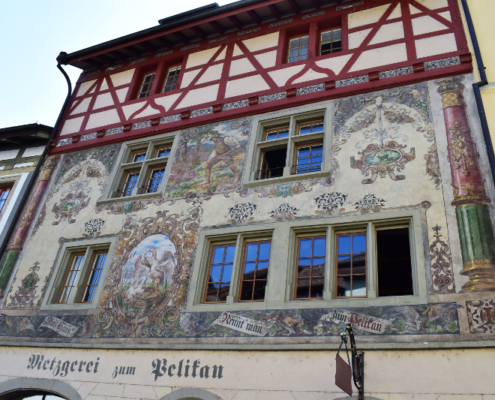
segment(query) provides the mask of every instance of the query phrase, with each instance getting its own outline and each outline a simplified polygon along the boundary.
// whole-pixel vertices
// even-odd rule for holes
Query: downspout
[[[45,163],[51,143],[55,136],[62,118],[69,102],[72,92],[72,88],[69,76],[61,66],[61,64],[67,64],[67,53],[61,52],[57,58],[57,67],[65,77],[68,88],[68,92],[65,100],[49,139],[35,169],[32,174],[28,183],[27,189],[20,200],[17,210],[0,247],[0,255],[2,255],[0,266],[0,299],[4,297],[4,292],[9,281],[19,255],[21,251],[28,232],[44,192],[48,183],[48,179],[51,172],[55,165],[45,168],[49,173],[43,172],[40,177],[40,169]],[[21,215],[25,210],[23,225],[19,224]],[[35,184],[36,180],[39,175],[39,180],[34,190],[31,190]],[[26,205],[29,197],[31,197],[31,202],[26,209]],[[8,242],[12,239],[10,246],[6,251]],[[15,235],[13,230],[17,228]]]
[[[488,85],[487,77],[486,74],[474,26],[468,5],[466,0],[461,0],[473,47],[480,77],[480,81],[472,84],[477,106],[488,155],[492,177],[495,182],[495,155],[484,107],[480,90],[481,87]]]

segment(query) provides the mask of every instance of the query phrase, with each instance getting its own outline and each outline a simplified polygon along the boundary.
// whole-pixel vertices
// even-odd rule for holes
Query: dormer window
[[[139,91],[138,98],[141,98],[148,97],[150,94],[153,83],[156,73],[156,71],[154,71],[144,75],[141,86]]]
[[[341,28],[339,27],[334,29],[322,31],[320,37],[320,55],[325,55],[341,51],[342,49],[342,43]]]
[[[169,68],[167,74],[162,92],[164,93],[167,92],[175,90],[177,86],[178,79],[180,74],[181,66],[179,65],[180,66],[176,66]]]
[[[308,55],[309,35],[305,35],[291,38],[289,40],[288,59],[288,63],[294,62],[307,59]]]

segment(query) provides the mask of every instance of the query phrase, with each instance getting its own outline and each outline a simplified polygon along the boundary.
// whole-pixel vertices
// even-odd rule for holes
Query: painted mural
[[[167,188],[167,197],[183,197],[192,192],[210,190],[214,192],[223,192],[238,188],[242,173],[247,144],[251,128],[251,121],[245,117],[238,120],[208,125],[201,127],[188,129],[181,132],[179,139],[179,143]]]

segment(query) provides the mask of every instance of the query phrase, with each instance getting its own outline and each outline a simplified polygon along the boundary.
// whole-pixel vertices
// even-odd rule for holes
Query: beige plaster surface
[[[200,71],[200,69],[199,69],[191,71],[187,72],[186,71],[183,75],[181,83],[181,88],[184,88],[189,86],[189,85],[192,81],[198,74]]]
[[[454,33],[448,33],[450,34],[441,35],[423,39],[417,40],[415,41],[415,45],[418,58],[428,57],[434,55],[438,54],[442,54],[452,52],[457,50],[457,46]]]
[[[113,86],[116,87],[124,85],[131,83],[134,73],[135,69],[131,69],[129,70],[110,75],[110,77],[112,81]]]
[[[217,51],[218,51],[219,47],[215,47],[215,48],[204,50],[199,52],[193,53],[188,56],[188,59],[186,65],[186,69],[192,68],[195,67],[206,64],[213,56]]]
[[[243,43],[249,51],[253,52],[277,46],[278,45],[279,31],[269,34],[255,37],[251,39],[245,40],[244,39]]]
[[[359,47],[364,40],[371,31],[371,28],[367,28],[369,29],[366,29],[351,33],[348,36],[349,49],[353,49]]]
[[[116,91],[117,96],[120,103],[124,102],[126,98],[127,93],[129,89],[127,86],[126,88],[122,88],[117,90]]]
[[[218,92],[219,84],[215,84],[207,87],[197,89],[193,89],[188,92],[180,103],[177,108],[183,108],[205,103],[216,100]]]
[[[442,23],[431,17],[427,15],[416,18],[412,19],[412,23],[413,31],[414,35],[420,35],[446,29],[448,29],[448,27]]]
[[[348,28],[351,29],[362,26],[378,22],[381,17],[385,12],[389,8],[390,4],[385,5],[349,14],[348,17]]]
[[[329,76],[323,73],[317,72],[310,68],[309,70],[300,77],[293,81],[295,83],[300,83],[318,79],[326,78]]]
[[[333,57],[321,60],[315,62],[318,66],[323,68],[327,68],[331,70],[337,75],[341,72],[343,67],[345,66],[348,61],[352,56],[352,54],[348,54],[343,56]]]
[[[452,19],[450,11],[443,11],[445,12],[440,12],[439,15],[451,22],[452,22]]]
[[[304,65],[295,65],[297,66],[292,66],[273,71],[267,72],[270,76],[278,86],[284,86],[289,79],[296,74],[301,71],[304,67]]]
[[[227,47],[224,47],[224,48],[217,57],[214,61],[218,61],[223,60],[225,59]]]
[[[19,153],[19,149],[11,149],[13,150],[8,150],[0,151],[0,161],[16,158],[18,153]]]
[[[406,61],[407,61],[407,52],[405,42],[393,45],[383,47],[376,49],[364,51],[359,57],[350,69],[349,72],[357,71],[370,68]]]
[[[176,93],[176,94],[166,96],[157,98],[154,100],[156,104],[163,106],[167,112],[170,108],[175,102],[180,95],[180,93]]]
[[[275,66],[276,62],[277,50],[272,50],[274,51],[271,51],[255,55],[255,57],[260,64],[263,68],[269,68]]]
[[[202,84],[213,81],[219,80],[221,77],[222,72],[223,68],[223,63],[221,63],[209,67],[197,82],[196,85]]]
[[[84,95],[88,90],[96,81],[96,79],[92,80],[81,83],[77,92],[76,97],[78,97]]]
[[[36,147],[26,148],[23,153],[22,155],[23,159],[25,157],[30,157],[40,155],[42,154],[45,147],[46,146],[38,146]]]
[[[105,79],[104,77],[101,85],[100,90],[101,91],[108,90],[109,88],[107,80],[108,79],[106,76]]]
[[[122,109],[127,120],[129,119],[132,114],[138,110],[143,107],[146,102],[147,101],[144,101],[140,102],[127,105],[122,107]]]
[[[237,44],[235,44],[234,47],[233,53],[233,57],[234,57],[244,54],[240,48],[239,48]]]
[[[84,117],[78,117],[76,118],[68,119],[66,120],[62,129],[60,133],[60,136],[62,136],[74,133],[79,131],[81,127],[81,125],[84,119]]]
[[[261,75],[259,74],[235,80],[230,80],[227,85],[225,96],[226,98],[246,94],[262,91],[270,88]]]
[[[145,109],[134,117],[135,119],[144,117],[157,114],[161,112],[159,109],[151,107],[151,105],[148,105]]]
[[[109,110],[108,110],[97,113],[92,113],[89,118],[88,122],[85,129],[92,129],[97,127],[110,125],[116,123],[121,122],[120,118],[116,109],[114,108]]]
[[[410,4],[409,3],[409,8],[411,15],[413,15],[421,13],[422,11]]]
[[[436,9],[441,8],[448,7],[448,0],[416,0],[418,3],[433,10]]]
[[[242,59],[237,59],[232,61],[230,66],[229,75],[230,76],[235,76],[254,71],[256,70],[255,68],[249,60],[248,58],[240,58]]]
[[[369,45],[372,45],[394,40],[400,39],[404,38],[404,29],[402,21],[392,23],[381,26],[375,35],[370,42]]]
[[[112,96],[108,91],[107,93],[101,94],[96,97],[96,101],[95,101],[93,109],[98,109],[114,105],[114,102]]]
[[[396,18],[400,18],[402,15],[401,9],[401,5],[399,4],[398,4],[387,19],[388,20],[394,19]]]
[[[88,108],[92,98],[91,97],[81,100],[80,102],[74,109],[71,113],[70,115],[72,115],[86,112]]]

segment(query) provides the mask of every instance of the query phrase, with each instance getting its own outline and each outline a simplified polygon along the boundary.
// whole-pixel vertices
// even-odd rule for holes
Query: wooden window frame
[[[155,82],[157,70],[156,69],[151,71],[143,73],[143,76],[137,92],[137,99],[142,99],[148,97],[152,94],[152,90]],[[151,81],[149,89],[145,92],[143,92],[143,88],[145,84],[146,77],[151,76],[149,75],[153,75],[153,77]],[[148,93],[144,96],[140,95],[144,93]]]
[[[147,150],[146,149],[144,150],[136,150],[131,152],[130,162],[128,163],[134,163],[141,162],[141,163],[145,161],[146,159]],[[140,154],[144,154],[144,159],[142,160],[134,161],[134,158]]]
[[[314,239],[323,238],[325,239],[325,260],[323,272],[324,287],[326,278],[325,273],[326,273],[327,255],[327,245],[328,239],[326,234],[320,234],[322,235],[310,236],[299,236],[297,239],[297,250],[295,270],[294,285],[294,289],[293,293],[294,299],[298,301],[301,300],[307,301],[308,300],[323,300],[323,296],[319,297],[297,298],[297,284],[299,279],[298,276],[298,271],[300,248],[300,241],[306,239],[312,239],[312,246]],[[309,279],[309,293],[311,296],[311,283],[313,278],[312,274],[313,268],[312,261],[314,257],[312,254],[311,259],[311,267],[310,274],[309,278],[301,278],[304,279]],[[322,291],[325,292],[325,286]],[[320,278],[319,276],[315,278]]]
[[[80,263],[79,262],[79,267],[77,275],[74,282],[74,286],[70,286],[71,288],[68,294],[67,299],[69,299],[74,289],[77,285],[79,279],[79,275],[82,271],[85,257],[86,257],[86,253],[78,253],[71,254],[71,258],[64,282],[62,286],[57,300],[57,304],[69,304],[68,301],[64,302],[61,302],[62,295],[64,294],[64,288],[69,287],[67,284],[67,280],[69,279],[70,273],[74,264],[76,257],[83,257]]]
[[[209,258],[209,262],[204,291],[203,304],[226,304],[227,302],[218,301],[218,298],[220,288],[220,284],[225,281],[220,281],[216,282],[219,286],[217,290],[216,299],[217,301],[213,302],[208,302],[206,301],[208,294],[208,287],[210,283],[210,277],[213,259],[215,248],[220,247],[225,247],[232,246],[237,247],[237,241],[232,242],[228,241],[230,242],[216,244],[212,244],[210,248],[211,253]],[[232,268],[232,274],[230,282],[230,287],[232,287],[232,279],[234,274],[235,264],[235,254],[232,263],[233,267]],[[229,263],[224,263],[222,259],[220,274],[220,279],[221,279],[223,271],[224,264],[231,264]],[[229,296],[231,291],[229,288]]]
[[[137,184],[137,180],[138,180],[140,175],[141,169],[137,170],[135,170],[127,171],[124,176],[123,183],[121,187],[121,193],[120,197],[128,197],[132,195],[132,191],[133,191]],[[129,195],[125,196],[123,195],[124,193],[124,188],[127,182],[128,176],[135,173],[137,173],[138,177],[137,175],[136,185],[131,189],[131,193]]]
[[[158,157],[158,152],[159,154],[160,150],[169,149],[171,154],[172,149],[172,145],[165,145],[163,146],[157,147],[155,153],[155,157],[153,158],[167,158],[171,155],[167,155],[162,157]]]
[[[277,138],[272,140],[284,139],[288,139],[288,138],[290,135],[290,126],[286,126],[284,127],[269,129],[265,130],[264,135],[264,141],[268,141],[268,134],[272,132],[277,132]],[[287,137],[281,138],[279,138],[280,130],[287,130]]]
[[[314,172],[318,172],[321,171],[321,166],[323,163],[323,150],[325,149],[322,149],[322,155],[321,153],[322,161],[320,165],[320,169],[317,171],[310,171],[311,167],[310,168],[311,163],[308,163],[308,170],[307,172],[303,172],[297,173],[297,168],[299,164],[298,150],[302,147],[311,147],[315,145],[319,145],[324,146],[323,141],[319,141],[315,142],[301,144],[297,144],[295,147],[295,160],[296,164],[294,165],[293,174],[296,175],[301,175]],[[311,161],[311,152],[309,156],[309,161]]]
[[[322,28],[318,31],[318,56],[329,56],[333,54],[341,52],[344,50],[342,33],[343,31],[342,26],[334,26],[336,27]],[[339,29],[340,29],[341,33],[341,43],[340,50],[336,51],[330,51],[332,52],[326,54],[322,54],[321,45],[322,47],[322,35],[325,33],[333,31]],[[332,33],[332,37],[333,39],[333,35]]]
[[[92,276],[92,272],[96,269],[94,268],[98,255],[104,254],[108,257],[108,251],[106,250],[101,250],[99,251],[95,251],[92,258],[91,266],[89,270],[84,288],[79,302],[82,303],[90,303],[93,301],[96,288],[100,282],[100,279],[96,285],[93,285],[89,284],[89,282]],[[84,297],[85,297],[87,291],[91,286],[95,286],[95,288],[93,292],[92,297],[90,301],[84,301]],[[106,260],[106,256],[103,264],[99,270],[100,270],[100,278],[101,280],[101,275],[103,272],[104,267]]]
[[[335,291],[334,299],[360,298],[368,298],[368,278],[369,274],[368,269],[368,246],[367,242],[368,238],[368,234],[366,230],[364,231],[340,232],[336,234],[335,239]],[[365,275],[364,273],[366,284],[366,295],[362,296],[338,296],[338,255],[348,255],[346,254],[339,254],[338,249],[338,238],[341,236],[351,236],[351,251],[350,255],[351,261],[351,268],[350,272],[351,282],[351,294],[352,292],[352,281],[353,277],[352,270],[352,254],[352,237],[355,235],[362,235],[363,233],[365,236]],[[376,241],[376,232],[373,232],[375,239]],[[346,274],[341,276],[347,276]]]
[[[2,212],[5,206],[8,202],[9,196],[11,195],[13,187],[13,185],[8,185],[10,186],[6,186],[0,187],[0,196],[2,196],[4,192],[8,191],[7,195],[4,200],[0,200],[2,202],[0,205],[0,213]]]
[[[287,64],[291,64],[307,60],[310,58],[310,32],[289,36],[287,39],[287,48],[285,61]],[[299,49],[298,52],[298,57],[297,55],[298,60],[290,61],[290,49],[291,51],[290,44],[291,40],[303,38],[304,37],[308,37],[308,43],[307,47],[308,51],[307,55],[305,59],[299,59]],[[301,45],[296,48],[300,49]]]
[[[243,303],[260,302],[264,302],[266,297],[266,292],[265,297],[261,300],[253,300],[254,294],[254,288],[257,281],[265,281],[268,286],[268,277],[270,266],[270,253],[268,260],[260,260],[268,262],[268,268],[267,275],[266,279],[256,279],[244,281],[243,279],[244,269],[246,261],[247,247],[249,244],[258,243],[258,253],[259,251],[259,245],[262,243],[270,243],[270,252],[271,254],[271,239],[267,239],[263,240],[259,240],[245,241],[244,246],[242,260],[242,264],[240,270],[240,280],[238,298],[238,302]],[[241,300],[242,291],[243,283],[246,282],[253,282],[253,291],[251,300]],[[258,258],[255,260],[256,264],[260,261]],[[257,266],[256,268],[255,272],[257,270]]]
[[[297,136],[301,136],[310,135],[316,133],[324,133],[325,129],[324,124],[325,121],[324,120],[320,120],[318,121],[314,121],[306,123],[298,123],[297,128]],[[304,134],[301,135],[300,130],[301,132],[301,127],[306,126],[307,126],[310,125],[311,127],[312,132]],[[316,124],[322,124],[323,126],[323,130],[320,132],[313,132],[313,125],[315,125]]]
[[[161,93],[166,93],[174,91],[178,89],[177,85],[178,86],[180,75],[182,71],[182,64],[178,64],[174,65],[171,65],[171,66],[167,68],[167,71],[164,78],[163,83],[161,90]],[[175,87],[173,89],[165,91],[167,80],[171,70],[175,68],[177,70],[178,68],[178,73],[174,82]]]
[[[163,180],[163,178],[165,174],[166,164],[165,165],[161,165],[153,167],[150,167],[148,174],[148,177],[147,182],[145,187],[146,189],[146,193],[154,193],[158,191],[158,189],[159,186]],[[152,173],[156,170],[160,170],[163,169],[163,176],[160,178],[162,179],[156,188],[158,188],[154,192],[150,192],[149,189],[149,185],[152,178]]]

